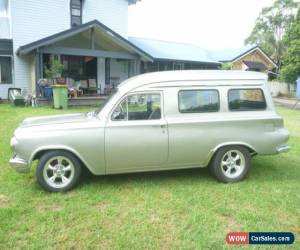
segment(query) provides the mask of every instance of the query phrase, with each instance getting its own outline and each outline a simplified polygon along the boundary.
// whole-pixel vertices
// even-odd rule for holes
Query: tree
[[[226,62],[222,64],[219,68],[219,69],[224,70],[231,70],[232,68],[232,64],[230,63]]]
[[[284,46],[287,48],[285,53],[283,57],[283,63],[282,67],[280,71],[280,79],[287,82],[291,83],[295,83],[295,82],[297,78],[300,74],[300,9],[299,7],[298,12],[296,19],[291,26],[287,31],[284,37],[283,42]]]
[[[284,32],[288,29],[295,18],[295,14],[300,3],[297,3],[292,0],[276,0],[273,5],[274,6],[263,8],[249,37],[245,41],[246,44],[256,44],[260,46],[263,50],[267,52],[280,68],[282,56],[284,52],[283,40]]]

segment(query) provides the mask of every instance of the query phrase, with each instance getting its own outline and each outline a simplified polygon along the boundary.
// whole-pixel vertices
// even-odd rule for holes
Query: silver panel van
[[[251,157],[255,155],[269,155],[288,151],[289,132],[283,127],[283,119],[277,114],[268,88],[266,75],[254,72],[230,71],[172,71],[145,74],[134,77],[120,84],[114,93],[100,109],[90,113],[28,118],[24,120],[15,132],[10,142],[14,153],[9,164],[19,172],[28,172],[33,161],[39,161],[36,171],[37,180],[42,187],[49,191],[67,191],[78,182],[82,168],[86,168],[96,175],[102,175],[149,171],[205,167],[209,167],[216,179],[222,182],[236,182],[245,178],[250,167]]]

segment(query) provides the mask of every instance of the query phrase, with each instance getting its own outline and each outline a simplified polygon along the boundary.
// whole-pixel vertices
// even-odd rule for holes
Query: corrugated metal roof
[[[225,62],[223,61],[228,61],[228,62],[232,61],[236,58],[257,47],[257,45],[248,45],[240,48],[232,49],[215,50],[210,52],[211,57],[218,61]]]
[[[129,41],[149,54],[156,59],[174,60],[187,61],[200,62],[220,64],[219,62],[211,58],[209,51],[201,48],[197,46],[188,44],[174,42],[157,40],[142,38],[133,37],[129,37]]]

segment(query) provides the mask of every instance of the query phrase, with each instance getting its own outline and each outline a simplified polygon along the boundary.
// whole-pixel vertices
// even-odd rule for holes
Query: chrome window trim
[[[252,88],[243,88],[240,87],[236,88],[231,88],[227,90],[227,97],[228,111],[231,112],[237,112],[254,111],[263,111],[267,110],[268,106],[267,101],[265,97],[264,90],[261,88],[256,87]],[[260,90],[260,91],[262,94],[263,100],[264,98],[265,108],[263,109],[244,109],[234,110],[230,108],[229,96],[229,92],[232,90]]]
[[[142,94],[150,94],[148,95],[154,94],[158,94],[160,95],[161,113],[161,118],[159,119],[155,119],[155,121],[160,121],[164,119],[164,106],[163,91],[161,90],[157,90],[159,91],[143,91],[131,92],[126,94],[119,99],[115,104],[109,113],[109,122],[121,122],[119,121],[126,122],[142,122],[149,121],[149,119],[147,120],[116,120],[112,119],[112,116],[115,110],[120,104],[125,99],[130,96]]]
[[[177,93],[178,106],[178,110],[180,114],[186,114],[209,113],[215,113],[220,112],[221,107],[220,92],[218,89],[214,89],[210,88],[209,89],[201,88],[202,89],[196,88],[198,89],[180,89]],[[179,96],[181,91],[182,92],[184,91],[213,91],[217,92],[218,96],[218,110],[214,111],[205,111],[189,112],[182,112],[180,109],[180,101]]]

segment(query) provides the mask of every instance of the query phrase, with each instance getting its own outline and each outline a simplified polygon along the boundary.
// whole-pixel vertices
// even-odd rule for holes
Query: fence
[[[293,95],[294,92],[295,94],[296,88],[296,84],[282,83],[284,82],[269,81],[268,84],[269,87],[271,92],[272,96],[285,95],[289,95],[287,96]]]

